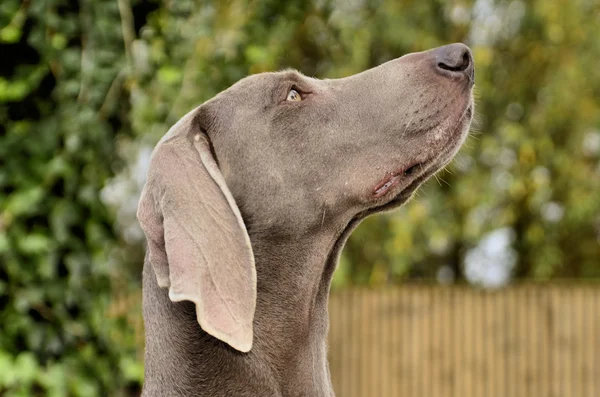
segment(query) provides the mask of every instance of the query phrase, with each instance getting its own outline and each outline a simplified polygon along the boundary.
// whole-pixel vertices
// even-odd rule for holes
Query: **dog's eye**
[[[287,101],[302,101],[302,98],[298,91],[294,90],[296,89],[291,89],[288,93],[286,100]]]

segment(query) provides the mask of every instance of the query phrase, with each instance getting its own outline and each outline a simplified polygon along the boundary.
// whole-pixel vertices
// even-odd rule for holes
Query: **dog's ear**
[[[148,178],[139,203],[137,217],[146,236],[149,250],[149,260],[154,270],[160,287],[169,288],[169,298],[174,302],[185,300],[195,302],[197,321],[203,330],[241,352],[247,352],[251,349],[253,336],[252,324],[256,305],[256,274],[253,254],[246,228],[238,208],[228,188],[212,153],[209,140],[199,124],[202,105],[189,113],[170,129],[153,151],[148,172]]]

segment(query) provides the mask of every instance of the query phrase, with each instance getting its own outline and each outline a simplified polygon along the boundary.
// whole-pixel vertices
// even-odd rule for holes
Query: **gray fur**
[[[334,396],[327,363],[328,297],[330,283],[341,249],[351,231],[368,215],[397,207],[408,200],[419,185],[451,160],[466,137],[473,111],[473,67],[470,53],[465,45],[456,44],[424,52],[411,54],[343,79],[319,80],[288,71],[249,76],[187,114],[155,148],[138,215],[149,244],[143,272],[143,305],[146,335],[146,366],[143,396],[270,396]],[[285,100],[292,87],[303,94],[302,102]]]

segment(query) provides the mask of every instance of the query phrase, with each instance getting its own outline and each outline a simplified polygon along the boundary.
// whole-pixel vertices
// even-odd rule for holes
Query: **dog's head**
[[[154,153],[138,216],[149,242],[150,258],[161,286],[170,288],[171,300],[190,300],[196,303],[199,322],[204,330],[240,350],[247,351],[251,345],[256,280],[250,236],[268,236],[274,239],[300,239],[323,230],[341,230],[356,217],[401,205],[409,199],[418,186],[450,161],[465,139],[473,112],[474,65],[469,49],[460,43],[407,55],[356,75],[340,79],[322,80],[307,77],[295,71],[259,74],[245,78],[182,118],[161,141]]]
[[[324,210],[327,221],[338,217],[346,218],[366,209],[391,207],[405,202],[422,182],[449,162],[465,138],[471,119],[472,111],[473,63],[470,51],[464,45],[456,44],[425,52],[407,55],[348,78],[325,80],[309,78],[295,71],[259,74],[242,80],[201,107],[198,122],[213,143],[216,156],[225,179],[242,212],[249,220],[248,228],[296,237],[322,227]]]

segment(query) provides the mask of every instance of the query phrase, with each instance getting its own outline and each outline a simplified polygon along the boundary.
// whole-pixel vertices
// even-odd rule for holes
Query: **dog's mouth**
[[[431,166],[432,162],[418,162],[407,168],[401,173],[396,173],[391,175],[386,178],[374,189],[372,194],[375,199],[383,197],[391,193],[392,190],[397,191],[394,197],[390,200],[368,210],[369,213],[372,213],[394,208],[408,201],[421,184],[437,171],[437,167]],[[404,185],[403,187],[397,188],[400,185]]]
[[[372,189],[371,194],[372,199],[378,201],[388,195],[395,194],[392,199],[369,210],[369,212],[374,212],[396,207],[407,201],[421,184],[449,162],[458,148],[462,143],[464,137],[468,130],[473,110],[472,104],[469,104],[450,133],[448,139],[439,154],[430,159],[408,162],[407,166],[403,167],[398,170],[387,175]]]
[[[404,182],[405,184],[409,180],[422,169],[423,163],[419,162],[415,162],[411,164],[411,165],[391,174],[386,177],[374,188],[372,193],[374,198],[379,198],[385,196],[389,191],[393,189],[400,184]]]

